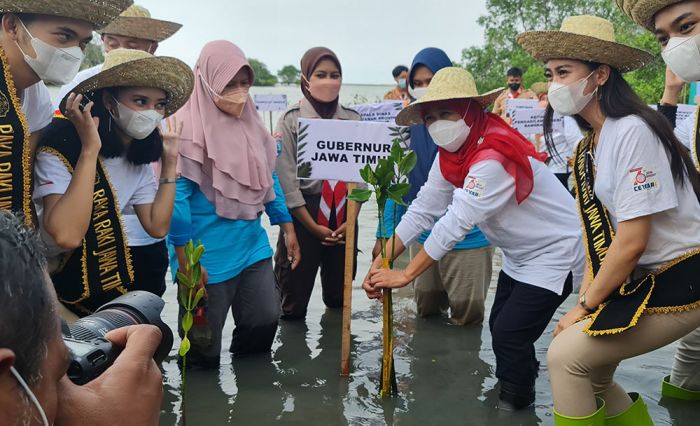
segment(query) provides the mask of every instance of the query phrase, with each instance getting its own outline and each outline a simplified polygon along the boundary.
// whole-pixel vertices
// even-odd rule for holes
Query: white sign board
[[[538,108],[539,101],[536,99],[508,99],[506,103],[506,112],[508,117],[513,117],[515,110],[532,109]]]
[[[697,109],[697,105],[679,104],[678,103],[678,107],[676,115],[676,123],[680,123],[690,117]]]
[[[697,105],[683,104],[677,104],[676,121],[677,125],[684,121],[688,118],[696,111],[698,107]],[[650,104],[649,107],[657,111],[657,104]]]
[[[403,108],[403,103],[400,101],[388,101],[379,103],[354,105],[351,108],[359,113],[362,117],[362,121],[379,122],[389,122],[394,123],[397,115]]]
[[[512,121],[510,125],[524,135],[542,134],[544,130],[543,127],[544,116],[546,110],[542,108],[524,109],[516,108],[511,117]],[[564,128],[563,119],[561,115],[554,113],[552,124],[552,128],[553,132],[562,132]]]
[[[264,112],[275,111],[285,111],[288,107],[287,96],[283,94],[255,94],[254,97],[254,101],[256,105],[258,111]]]
[[[389,123],[342,120],[310,119],[299,119],[297,143],[297,179],[319,179],[363,183],[359,171],[367,164],[376,165],[379,159],[386,158],[390,153],[393,139],[397,137],[395,128]]]

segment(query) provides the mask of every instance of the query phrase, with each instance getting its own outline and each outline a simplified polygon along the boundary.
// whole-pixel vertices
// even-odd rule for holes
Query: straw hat
[[[485,108],[492,103],[502,92],[504,88],[495,89],[484,94],[479,95],[473,75],[462,68],[456,67],[447,67],[438,71],[433,77],[425,95],[412,103],[400,112],[396,118],[396,123],[403,126],[423,123],[421,111],[424,104],[432,102],[449,100],[470,99],[480,103]]]
[[[654,54],[616,42],[614,28],[610,21],[594,16],[582,15],[565,18],[559,31],[534,31],[522,33],[517,37],[518,43],[535,58],[543,62],[553,59],[573,59],[610,65],[622,72],[627,72],[641,67],[654,60]]]
[[[144,7],[137,5],[132,5],[122,13],[107,26],[98,32],[102,35],[109,34],[155,41],[160,42],[170,37],[178,31],[183,25],[168,21],[153,19],[149,11]]]
[[[71,18],[89,22],[97,29],[104,27],[132,4],[134,0],[28,0],[24,1],[12,0],[0,0],[0,13],[15,13],[38,14]]]
[[[548,93],[548,83],[546,82],[537,82],[533,84],[530,88],[535,94],[540,95],[546,93]]]
[[[107,54],[101,72],[77,85],[71,92],[79,94],[87,94],[90,99],[94,100],[94,92],[100,89],[115,87],[147,87],[163,89],[167,94],[168,100],[165,109],[165,115],[170,116],[183,106],[189,98],[193,89],[194,81],[193,73],[188,65],[178,59],[170,57],[157,57],[139,50],[125,49],[114,49]],[[65,114],[65,105],[69,95],[65,95],[60,104],[60,111]]]
[[[655,29],[654,18],[657,13],[668,6],[681,2],[682,0],[615,0],[619,8],[634,21],[638,24],[653,32]]]

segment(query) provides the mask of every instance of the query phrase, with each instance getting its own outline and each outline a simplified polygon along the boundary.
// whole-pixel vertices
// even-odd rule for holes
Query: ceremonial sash
[[[31,184],[31,174],[29,136],[28,128],[16,91],[4,50],[0,46],[0,58],[3,73],[0,82],[0,210],[8,210],[22,214],[26,223],[30,225],[32,221],[31,198],[30,192]]]
[[[620,333],[636,325],[639,318],[643,313],[663,313],[685,311],[700,307],[700,248],[675,259],[641,278],[629,281],[613,292],[591,317],[591,321],[583,331],[593,336]],[[573,172],[579,212],[583,229],[585,249],[590,267],[591,278],[596,276],[614,237],[614,233],[608,212],[594,193],[595,166],[593,159],[593,143],[594,137],[592,133],[581,141],[576,149]]]
[[[121,219],[121,213],[116,192],[111,185],[107,171],[102,162],[98,158],[93,196],[93,207],[89,226],[81,246],[68,255],[62,262],[58,270],[51,275],[59,300],[76,314],[83,316],[91,313],[104,304],[127,292],[127,288],[134,281],[134,275],[131,256]],[[64,139],[46,140],[38,150],[54,155],[61,160],[72,175],[79,157],[81,146],[75,130],[72,127]],[[66,119],[59,117],[53,121]]]

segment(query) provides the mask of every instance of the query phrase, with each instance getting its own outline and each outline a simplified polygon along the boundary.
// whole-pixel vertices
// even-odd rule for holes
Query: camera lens
[[[87,341],[102,337],[110,331],[127,326],[141,324],[149,324],[157,326],[162,334],[161,342],[154,356],[155,362],[161,362],[169,353],[173,345],[173,335],[171,329],[161,320],[161,314],[165,303],[162,298],[145,291],[133,291],[117,298],[101,307],[93,314],[78,320],[69,327],[71,337],[76,340]]]

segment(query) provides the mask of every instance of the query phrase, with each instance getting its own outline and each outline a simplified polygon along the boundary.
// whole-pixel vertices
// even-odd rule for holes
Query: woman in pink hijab
[[[195,86],[191,99],[177,114],[178,121],[185,123],[181,138],[175,206],[169,240],[175,247],[176,257],[172,258],[171,270],[175,271],[185,262],[184,247],[188,241],[200,241],[206,249],[201,260],[207,295],[203,314],[201,309],[194,322],[207,323],[211,331],[211,339],[193,340],[193,352],[188,361],[206,367],[219,366],[222,330],[230,308],[236,323],[229,352],[235,356],[269,351],[276,332],[280,313],[280,295],[272,264],[273,252],[261,223],[262,211],[268,215],[271,223],[280,225],[292,265],[296,267],[301,258],[294,227],[274,170],[277,153],[276,142],[266,130],[248,93],[255,76],[244,54],[237,46],[227,41],[214,41],[205,45],[194,68]]]

